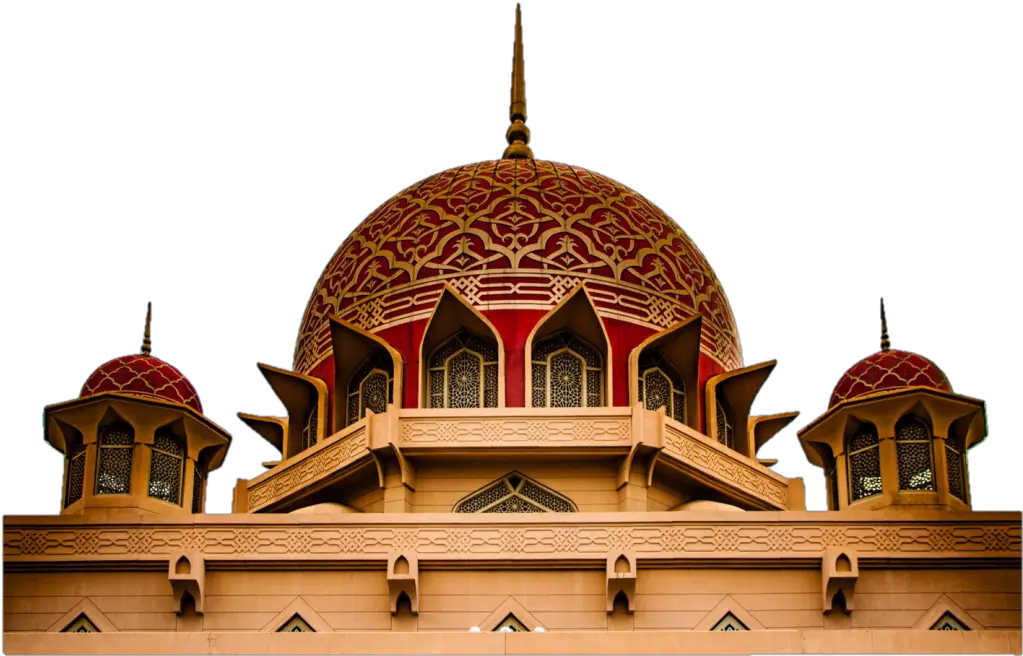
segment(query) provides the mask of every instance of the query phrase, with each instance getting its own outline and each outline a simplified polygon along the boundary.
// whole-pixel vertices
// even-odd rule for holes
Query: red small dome
[[[201,413],[202,409],[201,403],[194,387],[177,368],[151,355],[135,354],[120,357],[103,364],[89,377],[83,386],[79,397],[83,398],[105,392],[123,392],[154,397],[184,404]]]
[[[829,409],[841,402],[880,391],[916,387],[924,387],[949,392],[953,391],[950,383],[944,373],[930,360],[917,354],[898,350],[884,350],[871,355],[858,362],[843,375],[836,386],[830,400]]]

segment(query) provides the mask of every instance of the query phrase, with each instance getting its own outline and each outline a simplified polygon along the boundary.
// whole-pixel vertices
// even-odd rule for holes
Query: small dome
[[[948,392],[952,391],[951,384],[940,368],[927,358],[914,353],[897,350],[883,350],[867,357],[857,363],[843,375],[834,389],[829,404],[831,408],[844,401],[885,390],[892,390],[913,387],[923,387]]]
[[[79,397],[83,398],[106,392],[121,392],[153,397],[184,404],[201,413],[202,409],[201,403],[194,387],[177,368],[153,356],[144,354],[134,354],[116,358],[104,364],[91,374],[83,386]]]

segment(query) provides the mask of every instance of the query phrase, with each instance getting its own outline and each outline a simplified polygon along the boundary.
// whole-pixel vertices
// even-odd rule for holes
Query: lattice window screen
[[[584,407],[598,407],[604,404],[604,377],[603,358],[599,351],[567,329],[536,342],[531,354],[532,389],[531,398],[533,407],[557,407],[561,408]]]
[[[106,427],[102,430],[99,441],[99,452],[96,483],[96,494],[129,494],[131,490],[131,482],[134,445],[134,430],[126,423],[117,423]]]
[[[318,435],[318,407],[314,405],[307,418],[305,426],[303,427],[301,448],[303,451],[310,448],[316,444]]]
[[[205,479],[205,472],[204,467],[200,461],[195,461],[193,469],[193,490],[191,508],[192,513],[198,514],[203,512],[203,490]]]
[[[965,502],[966,500],[966,489],[964,455],[959,449],[956,439],[950,435],[945,442],[945,449],[947,465],[948,481],[949,492],[957,498]]]
[[[393,360],[385,353],[381,352],[374,355],[369,361],[358,368],[349,383],[348,390],[346,425],[350,425],[365,417],[367,409],[378,414],[386,412],[387,404],[393,402]]]
[[[184,479],[183,474],[185,450],[184,441],[171,433],[160,431],[155,436],[153,445],[151,449],[151,455],[148,496],[181,506],[181,489]]]
[[[457,503],[454,509],[455,513],[532,513],[555,512],[576,512],[575,504],[565,497],[517,472],[513,472],[475,492]]]
[[[79,441],[71,446],[71,450],[67,457],[68,461],[67,472],[66,492],[65,507],[69,506],[82,498],[83,493],[85,469],[86,449],[85,445]]]
[[[733,426],[725,407],[720,398],[716,405],[717,429],[717,441],[731,449],[734,449],[734,431]]]
[[[950,612],[946,611],[931,628],[930,630],[947,631],[965,631],[970,629],[962,623]]]
[[[876,427],[871,424],[862,424],[855,434],[848,439],[846,448],[850,491],[850,500],[855,501],[868,497],[880,494],[882,490],[882,484],[879,453],[879,445]]]
[[[686,422],[686,402],[684,381],[657,350],[642,352],[639,362],[640,377],[638,383],[639,400],[647,410],[654,410],[664,406],[666,415],[681,423]]]
[[[932,456],[932,446],[931,431],[923,421],[915,417],[903,417],[896,426],[896,445],[898,466],[899,486],[901,490],[934,490]]]
[[[463,331],[439,346],[431,355],[429,360],[428,381],[430,408],[467,408],[498,407],[498,351],[496,341]]]

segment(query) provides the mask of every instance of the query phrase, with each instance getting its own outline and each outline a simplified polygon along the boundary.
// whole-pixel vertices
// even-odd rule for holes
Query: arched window
[[[535,343],[532,350],[532,407],[570,408],[583,407],[598,407],[603,405],[603,385],[604,369],[600,352],[570,331],[564,330]]]
[[[896,442],[899,484],[901,490],[934,490],[931,432],[927,425],[917,417],[907,416],[901,419],[896,426]]]
[[[639,363],[638,398],[647,410],[655,410],[664,406],[666,415],[681,423],[685,423],[686,413],[685,383],[674,367],[663,358],[658,351],[645,351],[640,355]]]
[[[570,500],[521,474],[513,472],[458,502],[453,511],[457,513],[532,513],[555,512],[576,512],[576,507]]]
[[[717,428],[717,441],[731,449],[734,449],[734,430],[723,401],[718,398],[716,406]]]
[[[868,497],[880,494],[882,490],[878,436],[876,428],[872,424],[864,423],[857,430],[855,434],[848,438],[846,452],[847,451],[850,494],[851,501],[856,501]]]
[[[79,436],[69,446],[67,456],[67,471],[66,488],[65,507],[69,506],[82,498],[84,482],[86,448]]]
[[[379,354],[360,367],[351,378],[348,388],[347,419],[346,425],[351,425],[366,416],[366,409],[378,414],[386,412],[387,404],[393,402],[393,361],[385,354]]]
[[[497,408],[498,398],[498,352],[496,342],[467,331],[463,331],[435,348],[429,359],[428,382],[431,408]]]
[[[203,509],[203,495],[206,476],[205,468],[201,461],[197,460],[194,464],[193,471],[193,490],[191,506],[192,513],[202,513]]]
[[[125,423],[118,422],[102,429],[99,441],[99,452],[96,483],[96,494],[130,494],[131,482],[134,445],[134,432],[131,426]]]
[[[948,486],[950,494],[965,502],[966,500],[966,488],[964,458],[964,454],[960,447],[959,441],[954,435],[950,433],[945,441],[945,450],[947,466],[947,470]]]
[[[306,423],[302,431],[302,444],[301,448],[303,451],[310,448],[315,445],[317,441],[318,423],[318,408],[315,404],[307,417]]]
[[[181,505],[185,450],[184,441],[166,429],[161,429],[156,433],[151,451],[151,458],[149,480],[149,496],[177,505]]]

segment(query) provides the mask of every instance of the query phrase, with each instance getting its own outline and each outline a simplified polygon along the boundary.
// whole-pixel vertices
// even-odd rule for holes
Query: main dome
[[[311,374],[332,352],[328,317],[335,317],[375,333],[428,318],[446,284],[485,315],[503,310],[547,312],[582,282],[604,320],[617,320],[655,332],[698,314],[703,316],[702,352],[724,371],[742,366],[741,347],[733,314],[718,278],[694,243],[665,213],[636,192],[604,176],[579,167],[531,159],[505,159],[462,166],[441,172],[405,189],[370,214],[339,247],[316,284],[303,318],[294,356],[294,370]]]

